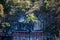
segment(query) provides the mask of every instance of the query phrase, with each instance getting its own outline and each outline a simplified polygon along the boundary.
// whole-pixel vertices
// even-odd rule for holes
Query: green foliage
[[[20,6],[20,7],[22,10],[23,11],[27,9],[28,9],[32,6],[31,5],[30,1],[24,1],[26,2],[20,1],[22,2],[18,3]],[[24,10],[23,10],[23,9],[24,9]]]
[[[4,10],[2,9],[4,9],[2,4],[0,4],[0,16],[3,17],[4,15]]]
[[[6,0],[6,1],[5,5],[8,6],[10,6],[14,4],[12,0],[7,1],[9,0]]]
[[[50,34],[58,37],[59,36],[59,32],[55,24],[51,24],[49,23],[43,28],[43,32],[50,33]],[[48,21],[47,20],[47,22],[48,22]]]
[[[11,15],[15,15],[17,13],[13,10],[15,9],[11,9],[9,13]]]
[[[49,6],[49,4],[47,0],[45,0],[44,3],[45,4],[45,8],[48,8]]]
[[[20,8],[20,10],[25,11],[28,10],[31,7],[31,1],[30,0],[21,1],[21,0],[20,1],[17,0],[17,1],[15,0],[14,2],[13,0],[9,0],[10,1],[6,0],[6,6],[12,6],[12,7],[14,6],[15,8]],[[15,1],[16,1],[16,2]]]
[[[10,23],[6,22],[4,22],[0,25],[3,27],[10,27]]]
[[[39,22],[38,18],[34,15],[34,13],[30,14],[28,14],[26,20],[27,23],[31,22],[29,21],[35,22]]]
[[[40,10],[40,5],[39,5],[37,0],[34,0],[33,4],[32,2],[31,4],[31,0],[19,1],[18,3],[18,0],[13,0],[15,1],[11,0],[6,0],[6,2],[4,3],[7,3],[3,5],[6,5],[6,9],[8,7],[10,6],[11,7],[11,6],[15,8],[15,9],[11,8],[9,11],[9,8],[8,8],[9,12],[8,13],[13,16],[14,14],[16,17],[16,14],[19,14],[15,11],[13,11],[18,8],[22,11],[26,11],[28,9],[29,10],[30,9],[34,10],[32,9],[37,9],[37,12],[39,8]],[[29,23],[30,21],[35,22],[39,22],[38,18],[33,14],[35,13],[31,13],[27,15],[26,16],[26,22]],[[50,18],[50,15],[53,13],[48,12],[50,13],[48,18],[48,16],[45,16],[48,14],[46,11],[46,10],[49,6],[49,4],[47,0],[45,0],[44,3],[44,5],[41,10],[43,10],[41,11],[47,13],[47,14],[46,15],[45,15],[44,15],[47,20],[47,22],[49,22],[48,24],[50,24],[50,23],[49,20],[50,21],[49,17]],[[48,26],[44,29],[45,33],[47,31],[52,34],[54,34],[58,31],[57,30],[55,26]],[[0,26],[5,27],[10,27],[10,23],[8,22],[4,22],[0,24],[2,25]],[[9,16],[6,20],[8,19],[11,20],[15,20],[15,17],[10,17],[9,19]],[[2,10],[2,14],[0,11],[0,15],[3,15],[4,14]],[[36,5],[37,5],[37,6],[36,7]],[[3,7],[2,6],[2,8],[3,8]],[[32,7],[34,8],[31,8]],[[44,9],[44,7],[45,7],[45,8]],[[59,8],[58,7],[58,9],[59,9]],[[52,22],[52,21],[51,20],[51,22]]]

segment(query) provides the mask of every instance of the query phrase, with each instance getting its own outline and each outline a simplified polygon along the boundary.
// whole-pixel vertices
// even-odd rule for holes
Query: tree
[[[2,9],[4,9],[2,4],[0,4],[0,16],[3,17],[4,15],[4,10]]]
[[[58,14],[58,11],[59,11],[59,3],[56,4],[55,2],[53,2],[51,3],[52,0],[51,1],[48,1],[48,0],[39,0],[39,1],[38,0],[25,0],[25,1],[20,1],[18,0],[16,1],[16,0],[6,0],[5,2],[4,0],[1,0],[0,4],[1,3],[1,5],[0,5],[1,7],[0,8],[2,9],[0,11],[2,10],[2,12],[0,12],[0,16],[1,16],[1,18],[3,17],[3,19],[6,19],[4,21],[2,21],[2,18],[0,24],[3,27],[5,28],[8,27],[9,28],[11,27],[11,25],[14,25],[14,23],[17,25],[19,21],[18,20],[19,20],[19,18],[21,18],[22,17],[23,18],[22,16],[24,16],[25,20],[26,20],[26,23],[29,23],[27,25],[29,24],[29,26],[32,25],[31,23],[34,23],[34,22],[40,22],[40,20],[38,19],[38,16],[35,15],[40,15],[41,14],[45,15],[43,16],[45,21],[46,20],[46,23],[45,24],[47,25],[43,28],[44,32],[49,32],[50,34],[55,34],[57,32],[57,29],[54,23],[55,21],[54,21],[55,20],[55,14]],[[55,6],[58,5],[57,7]],[[5,9],[3,10],[3,8]],[[16,21],[17,23],[15,23]],[[30,31],[32,31],[29,29]],[[40,1],[42,1],[40,2]],[[42,3],[40,4],[40,3]],[[40,12],[42,12],[40,13]],[[21,20],[20,21],[21,22]],[[54,3],[55,3],[55,4]],[[52,5],[53,4],[53,5]],[[58,8],[57,7],[58,7]],[[37,12],[36,11],[37,11]],[[35,12],[36,12],[36,13]],[[39,12],[39,13],[38,12]],[[7,15],[7,16],[6,15]],[[4,16],[4,17],[3,16]],[[40,18],[40,17],[39,17]],[[48,31],[47,31],[48,30]]]
[[[49,33],[52,35],[57,36],[58,38],[59,33],[59,29],[58,31],[55,21],[57,20],[55,20],[56,8],[57,8],[56,4],[54,0],[52,1],[52,0],[48,2],[50,2],[50,4],[52,3],[51,2],[54,4],[52,5],[47,6],[49,7],[47,8],[46,9],[46,4],[44,5],[44,9],[43,10],[46,15],[46,20],[47,22],[46,21],[47,24],[46,25],[43,29],[44,32]],[[48,14],[46,14],[46,13],[47,13]]]
[[[27,23],[31,22],[29,21],[35,22],[39,22],[38,18],[35,16],[34,16],[33,12],[32,14],[28,14],[26,20]]]

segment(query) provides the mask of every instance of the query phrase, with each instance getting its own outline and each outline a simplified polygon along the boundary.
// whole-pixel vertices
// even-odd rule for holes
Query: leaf
[[[44,3],[45,3],[45,7],[48,8],[49,4],[47,0],[45,0]]]
[[[6,22],[3,22],[2,25],[2,27],[10,27],[10,23]]]
[[[4,9],[2,4],[0,4],[0,16],[2,16],[3,18],[4,14],[4,10],[2,9]]]
[[[11,24],[6,22],[6,26],[8,26],[9,28],[10,25]]]
[[[30,14],[28,14],[26,20],[26,22],[32,21],[33,22],[39,22],[38,18],[34,15],[34,13]]]

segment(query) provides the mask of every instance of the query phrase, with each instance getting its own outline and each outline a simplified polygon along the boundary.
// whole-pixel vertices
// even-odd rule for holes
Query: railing
[[[34,32],[33,30],[33,32],[29,34],[28,32],[21,32],[23,33],[19,32],[13,33],[13,40],[54,40],[54,37],[52,36],[44,36],[42,31],[40,32],[38,31]]]

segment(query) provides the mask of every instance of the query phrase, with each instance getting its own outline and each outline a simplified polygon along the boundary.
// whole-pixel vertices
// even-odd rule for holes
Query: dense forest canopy
[[[44,25],[45,25],[43,29],[45,32],[49,32],[49,33],[54,34],[58,33],[58,31],[55,24],[56,24],[55,21],[56,21],[55,18],[57,16],[60,14],[60,1],[58,0],[0,0],[0,28],[2,31],[8,29],[10,30],[11,26],[15,25],[16,23],[16,25],[22,22],[24,25],[24,23],[29,24],[31,24],[32,22],[32,24],[36,22],[41,22],[42,24],[42,21]],[[42,16],[43,14],[43,18]],[[49,29],[46,29],[47,28]],[[15,30],[15,29],[14,28],[14,30]],[[49,31],[47,31],[47,30],[48,30]]]

